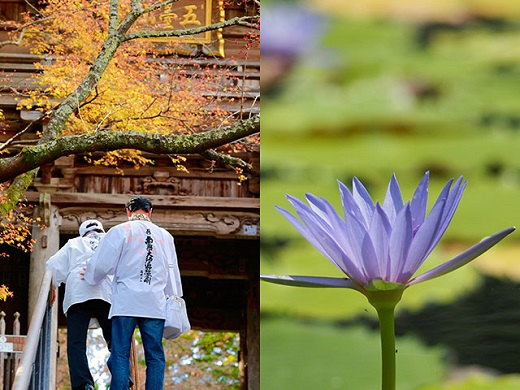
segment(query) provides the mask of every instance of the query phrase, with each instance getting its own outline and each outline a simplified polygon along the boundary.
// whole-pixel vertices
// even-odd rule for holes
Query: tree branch
[[[156,38],[179,37],[199,34],[204,32],[217,30],[235,25],[244,25],[248,26],[252,25],[248,22],[258,19],[260,16],[245,16],[243,17],[237,17],[217,23],[205,26],[182,30],[160,31],[142,31],[140,32],[127,34],[123,39],[125,41],[136,39],[151,38]]]
[[[230,166],[241,168],[244,172],[253,173],[254,169],[252,165],[239,158],[231,156],[227,154],[219,153],[214,150],[210,149],[200,153],[204,158],[226,165],[232,165]]]
[[[176,37],[195,34],[220,29],[234,25],[250,26],[250,22],[256,20],[260,16],[237,17],[217,24],[181,31],[157,32],[151,31],[127,34],[139,16],[177,0],[160,0],[149,8],[143,10],[141,0],[132,0],[132,9],[116,28],[114,16],[119,1],[111,0],[109,33],[96,59],[85,77],[73,93],[67,96],[54,111],[37,145],[25,147],[21,152],[14,156],[0,159],[0,183],[14,179],[8,191],[8,199],[0,208],[0,216],[13,208],[31,183],[41,165],[50,163],[62,156],[93,151],[108,151],[122,149],[135,149],[152,153],[169,154],[201,153],[259,132],[259,115],[227,127],[202,133],[172,136],[137,132],[112,132],[104,131],[74,136],[59,137],[65,124],[73,113],[97,86],[113,56],[124,41],[141,38]],[[33,23],[40,23],[51,18],[43,18],[18,27],[23,36],[23,29]],[[234,165],[237,161],[231,161]]]
[[[19,31],[20,33],[18,39],[9,41],[4,41],[0,42],[0,48],[4,46],[11,45],[19,46],[25,34],[25,30],[30,26],[54,19],[55,18],[49,17],[42,17],[42,18],[20,25],[16,23],[6,22],[8,23],[0,23],[0,27],[4,28],[7,27],[13,27],[15,31]]]
[[[5,197],[0,204],[0,220],[5,218],[11,210],[15,208],[21,198],[22,199],[25,192],[36,176],[39,169],[40,168],[36,168],[26,173],[20,174],[11,184],[8,189]]]
[[[39,120],[32,121],[22,130],[18,132],[18,133],[14,135],[6,141],[4,143],[0,144],[0,151],[4,150],[5,149],[9,146],[19,137],[31,129],[34,124],[40,120],[38,119]]]
[[[122,149],[134,149],[157,154],[184,154],[201,153],[221,146],[259,132],[260,128],[260,116],[258,115],[246,120],[240,121],[222,128],[201,133],[185,135],[170,135],[146,133],[133,131],[111,132],[106,131],[87,134],[60,137],[53,141],[23,148],[17,155],[0,160],[0,182],[4,182],[38,167],[52,162],[62,156],[92,151],[110,151]]]
[[[166,0],[154,4],[147,8],[143,11],[143,14],[148,13],[150,13],[156,10],[164,7],[169,4],[171,4],[178,1],[179,0]]]
[[[17,40],[13,41],[4,41],[0,42],[0,48],[6,46],[10,45],[19,46],[21,43],[23,39],[25,31],[26,30],[22,29]]]
[[[109,17],[108,30],[108,34],[110,35],[115,33],[117,29],[118,14],[118,10],[119,2],[116,0],[110,0],[109,7]]]

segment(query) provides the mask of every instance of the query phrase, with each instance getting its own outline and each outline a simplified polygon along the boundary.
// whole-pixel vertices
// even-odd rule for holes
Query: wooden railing
[[[14,379],[14,375],[18,366],[25,339],[25,336],[20,335],[20,315],[18,312],[14,313],[14,318],[12,326],[13,331],[11,335],[6,334],[6,321],[5,319],[6,313],[2,311],[0,313],[0,390],[10,390]]]
[[[51,359],[57,359],[51,353],[51,330],[58,325],[52,323],[52,306],[50,298],[51,286],[51,274],[47,271],[44,275],[41,285],[37,302],[30,323],[27,336],[20,363],[17,368],[12,389],[15,390],[50,390],[51,366]]]
[[[56,364],[56,355],[52,353],[51,342],[51,330],[58,328],[57,319],[52,317],[52,304],[50,296],[52,285],[50,272],[46,271],[43,278],[35,309],[31,319],[21,358],[15,356],[13,362],[8,361],[16,367],[9,372],[15,372],[14,381],[11,388],[12,375],[5,378],[5,383],[0,386],[0,390],[53,390],[50,384],[55,382],[50,379],[55,374],[50,370]],[[140,390],[140,379],[138,369],[137,352],[135,346],[135,338],[133,338],[130,360],[131,364],[131,373],[134,380],[133,390]],[[5,322],[0,313],[0,338],[5,329]],[[15,321],[14,332],[20,333]],[[1,365],[2,372],[7,371]],[[2,357],[0,353],[0,362]],[[4,379],[0,374],[0,378]]]

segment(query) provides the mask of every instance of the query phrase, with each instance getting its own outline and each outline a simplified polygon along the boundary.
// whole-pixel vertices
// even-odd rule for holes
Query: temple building
[[[33,227],[33,236],[37,241],[31,253],[25,253],[6,245],[0,246],[0,250],[10,256],[0,259],[0,283],[8,286],[15,296],[0,302],[0,311],[5,312],[6,334],[13,334],[12,317],[19,312],[21,335],[26,334],[37,299],[47,259],[70,239],[78,235],[79,225],[87,219],[100,219],[106,230],[128,219],[123,207],[132,194],[148,195],[154,206],[153,221],[174,235],[184,289],[184,295],[193,329],[203,331],[226,331],[240,333],[241,389],[259,389],[259,239],[260,235],[259,190],[259,144],[234,155],[253,165],[255,171],[247,174],[245,181],[230,167],[222,166],[197,155],[185,155],[184,170],[179,170],[170,156],[144,154],[156,164],[135,169],[132,165],[118,167],[94,166],[82,155],[66,156],[40,168],[40,173],[25,195],[28,204],[34,207],[35,215],[40,216],[47,227],[43,229]],[[250,30],[242,25],[233,27],[203,35],[186,44],[181,55],[192,59],[194,72],[201,69],[218,72],[225,68],[227,78],[221,82],[240,86],[220,93],[222,107],[234,115],[251,115],[259,112],[259,93],[260,63],[258,47],[244,51],[244,37]],[[0,108],[8,125],[0,136],[0,142],[5,142],[26,127],[29,122],[38,119],[39,111],[18,109],[19,100],[12,90],[34,88],[32,75],[39,73],[34,63],[45,60],[15,45],[0,46],[0,70],[11,87],[0,91]],[[203,23],[213,22],[215,17],[229,19],[235,16],[251,15],[260,12],[253,1],[182,0],[187,18],[196,18]],[[0,21],[19,20],[21,13],[29,11],[31,1],[36,7],[36,1],[14,0],[0,2]],[[35,141],[40,126],[46,125],[41,122],[10,145],[14,151]],[[59,296],[58,325],[65,328],[65,320],[61,309],[62,285]],[[212,13],[192,14],[193,9],[210,8]],[[7,40],[7,31],[0,31],[0,42]],[[166,21],[173,10],[165,10],[161,17]]]

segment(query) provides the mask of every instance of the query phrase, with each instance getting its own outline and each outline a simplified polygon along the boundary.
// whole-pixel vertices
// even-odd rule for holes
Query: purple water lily
[[[294,4],[267,4],[262,7],[262,24],[261,35],[261,56],[278,56],[286,58],[291,61],[295,61],[299,57],[315,49],[316,46],[324,31],[325,19],[324,15],[317,12],[306,6]]]
[[[339,269],[345,274],[347,278],[327,278],[261,275],[263,280],[284,284],[312,287],[346,287],[361,290],[378,290],[403,289],[410,285],[437,277],[452,271],[471,261],[500,241],[516,228],[511,227],[485,239],[453,259],[414,278],[413,276],[441,239],[453,217],[467,183],[461,177],[457,180],[450,179],[441,192],[427,216],[427,208],[429,175],[428,171],[419,183],[411,201],[404,203],[396,176],[392,175],[383,203],[374,202],[366,189],[358,179],[354,177],[351,192],[344,183],[339,182],[344,218],[338,214],[327,200],[310,194],[306,194],[307,204],[291,196],[286,196],[295,209],[299,219],[283,208],[276,207],[298,231]]]
[[[307,204],[291,196],[287,197],[295,209],[299,219],[285,209],[277,208],[296,228],[303,236],[345,274],[347,278],[261,275],[262,280],[274,283],[306,287],[329,287],[352,288],[362,292],[377,312],[380,326],[382,361],[382,390],[396,390],[395,329],[395,308],[408,286],[440,276],[463,266],[483,253],[515,230],[512,226],[485,239],[451,260],[416,277],[413,276],[439,242],[452,219],[466,185],[462,177],[455,181],[451,179],[444,187],[428,214],[427,209],[429,175],[428,171],[419,183],[411,201],[404,203],[397,180],[393,174],[382,204],[373,201],[366,189],[357,178],[353,179],[352,192],[340,181],[339,185],[342,200],[343,218],[339,215],[326,199],[306,194]]]
[[[269,3],[262,6],[261,39],[261,55],[262,63],[261,88],[263,93],[273,88],[292,70],[293,66],[310,53],[315,51],[324,33],[326,22],[325,16],[304,5],[294,4],[281,4]]]

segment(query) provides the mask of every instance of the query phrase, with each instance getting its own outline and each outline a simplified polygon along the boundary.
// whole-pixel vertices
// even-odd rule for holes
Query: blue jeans
[[[87,355],[87,338],[89,322],[92,317],[96,317],[102,329],[104,338],[107,343],[108,349],[111,350],[111,322],[108,318],[110,307],[110,303],[99,299],[94,299],[75,304],[70,307],[67,312],[67,353],[69,365],[69,370],[72,390],[83,389],[87,385],[94,385],[94,381],[90,371]]]
[[[134,331],[137,325],[139,327],[144,349],[146,365],[146,390],[162,390],[164,385],[165,357],[162,342],[162,337],[164,326],[164,320],[147,318],[118,316],[112,317],[112,349],[108,364],[112,375],[112,379],[110,387],[111,390],[127,390],[128,388],[130,350]]]

